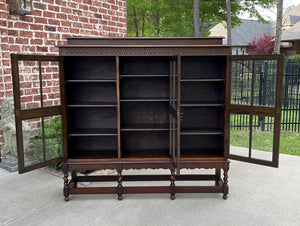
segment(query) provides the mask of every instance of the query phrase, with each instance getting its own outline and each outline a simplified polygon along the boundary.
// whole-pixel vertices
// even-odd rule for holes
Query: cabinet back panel
[[[183,114],[182,118],[181,127],[183,129],[199,129],[204,130],[208,129],[209,130],[213,129],[222,130],[224,122],[223,121],[224,114],[222,108],[208,107],[181,107],[181,111]]]
[[[81,57],[65,57],[65,68],[66,80],[79,79],[116,79],[116,58],[114,57],[89,57],[85,56],[83,57],[79,56]]]
[[[182,57],[181,68],[181,76],[183,79],[186,78],[225,78],[226,72],[226,58],[222,57],[208,57],[194,56],[192,57]]]
[[[101,83],[95,82],[97,83],[70,83],[67,85],[68,101],[69,104],[74,103],[83,103],[102,102],[113,102],[117,103],[116,86],[116,84],[112,83]]]
[[[160,131],[150,132],[146,131],[148,132],[123,132],[121,135],[122,140],[121,142],[122,148],[122,153],[127,151],[125,150],[138,150],[142,152],[144,151],[159,150],[169,150],[169,131],[164,131],[166,132]]]
[[[126,125],[131,124],[168,124],[169,122],[169,102],[129,102],[125,103],[125,102],[121,104],[121,123]]]
[[[216,102],[223,103],[225,98],[225,84],[221,82],[183,82],[185,83],[181,83],[181,101],[184,102]]]
[[[180,147],[180,149],[181,153],[185,154],[190,153],[203,153],[218,154],[222,155],[223,151],[223,136],[217,135],[195,135],[193,136],[181,136]]]
[[[96,137],[70,137],[69,140],[69,147],[73,150],[71,151],[79,152],[77,151],[90,152],[88,151],[94,152],[98,150],[113,150],[117,151],[118,147],[117,146],[117,137],[115,136],[110,136],[112,137],[107,136],[101,137],[102,136],[98,136]]]
[[[142,77],[138,78],[122,78],[121,81],[121,99],[147,98],[169,98],[169,78],[147,78]]]
[[[68,117],[69,121],[68,122],[69,128],[72,132],[72,130],[81,129],[97,129],[101,128],[108,129],[116,129],[117,127],[117,112],[116,108],[113,107],[109,108],[100,108],[95,107],[91,108],[73,108],[68,110]]]
[[[120,60],[120,74],[123,75],[169,75],[170,71],[170,68],[169,59],[165,57],[121,57]]]

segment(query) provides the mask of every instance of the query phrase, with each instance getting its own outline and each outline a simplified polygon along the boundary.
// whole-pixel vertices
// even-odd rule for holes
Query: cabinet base
[[[64,181],[64,187],[63,192],[65,197],[65,201],[69,201],[69,194],[117,194],[118,200],[123,200],[123,194],[133,194],[156,193],[169,193],[171,200],[174,200],[176,193],[223,193],[223,199],[226,199],[229,191],[228,186],[228,179],[229,161],[225,160],[226,161],[208,162],[198,162],[198,165],[194,162],[190,163],[186,162],[183,164],[185,168],[215,168],[215,174],[205,174],[198,175],[194,174],[188,175],[175,175],[175,168],[173,163],[154,163],[152,169],[162,168],[171,170],[169,175],[122,175],[122,170],[131,168],[138,169],[145,168],[145,165],[135,163],[135,167],[131,166],[131,163],[109,164],[100,165],[95,163],[86,164],[82,164],[79,162],[74,163],[70,162],[63,163]],[[78,176],[75,171],[79,169],[117,169],[117,176]],[[170,186],[133,186],[127,187],[122,184],[123,181],[139,182],[156,181],[170,181]],[[78,187],[78,182],[116,182],[116,187]],[[176,186],[176,181],[213,181],[215,185],[207,186]],[[72,176],[71,180],[68,179],[69,171],[71,171]],[[223,170],[223,179],[221,176],[221,170]]]

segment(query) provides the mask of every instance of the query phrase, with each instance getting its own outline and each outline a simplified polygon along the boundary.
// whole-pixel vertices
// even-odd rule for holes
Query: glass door
[[[64,154],[63,140],[63,130],[62,122],[65,116],[63,113],[64,100],[62,97],[64,92],[63,83],[61,74],[63,73],[62,60],[57,56],[35,56],[17,55],[13,54],[11,57],[12,63],[12,70],[14,94],[14,98],[16,125],[16,134],[19,168],[19,172],[22,173],[62,161]]]
[[[225,139],[225,156],[237,160],[269,166],[278,167],[280,130],[282,89],[283,65],[283,55],[263,56],[254,56],[246,55],[244,56],[228,56],[227,67],[226,103],[225,122],[226,132]]]

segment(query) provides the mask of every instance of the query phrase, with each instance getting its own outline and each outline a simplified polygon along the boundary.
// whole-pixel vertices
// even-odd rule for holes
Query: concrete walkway
[[[47,225],[99,225],[103,226],[116,225],[134,225],[139,226],[150,225],[177,226],[204,225],[235,225],[239,226],[252,225],[288,226],[295,225],[300,225],[300,157],[285,155],[280,155],[280,168],[273,168],[233,161],[229,173],[229,186],[230,190],[228,200],[223,200],[221,194],[177,194],[175,200],[171,201],[168,194],[145,194],[131,195],[125,194],[123,201],[118,201],[116,195],[73,195],[68,203],[64,201],[62,193],[63,181],[60,177],[38,170],[20,175],[16,173],[10,173],[0,168],[0,225],[17,225],[24,226],[34,225],[38,226]]]

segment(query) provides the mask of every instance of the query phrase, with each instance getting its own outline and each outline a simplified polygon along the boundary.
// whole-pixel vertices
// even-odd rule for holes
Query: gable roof
[[[283,16],[283,21],[282,19],[283,25],[284,26],[291,26],[299,22],[300,20],[300,3],[299,5],[295,7],[289,11],[284,15]]]
[[[290,28],[288,30],[284,31],[281,37],[281,41],[285,41],[300,40],[300,21],[294,25]]]
[[[258,37],[262,34],[270,35],[274,36],[274,29],[272,24],[264,24],[256,20],[252,20],[242,19],[242,22],[240,26],[237,26],[232,29],[232,45],[235,46],[247,46],[249,42],[253,41],[254,37]],[[227,32],[226,23],[224,22],[218,24],[209,30],[211,32],[210,36],[222,36],[226,38],[222,40],[224,42],[222,43],[227,44]]]

